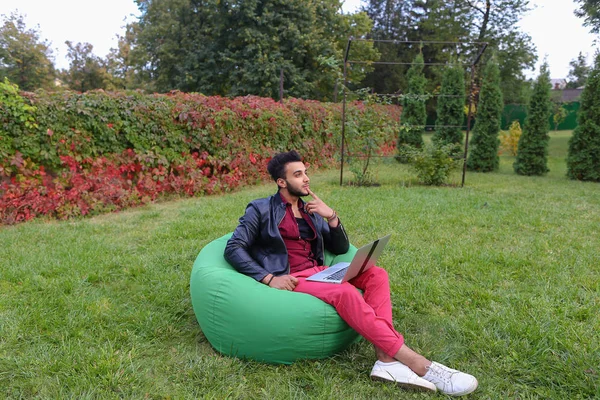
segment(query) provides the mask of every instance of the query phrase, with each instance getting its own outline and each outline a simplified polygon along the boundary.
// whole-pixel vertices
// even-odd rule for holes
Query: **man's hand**
[[[269,284],[270,287],[275,288],[282,290],[286,290],[293,291],[296,286],[298,282],[298,279],[291,275],[284,275],[282,276],[274,277]]]
[[[315,213],[325,218],[332,216],[333,210],[326,204],[315,194],[308,188],[308,192],[313,199],[305,204],[305,208],[308,213],[313,214]]]
[[[308,213],[313,214],[315,213],[327,219],[330,227],[334,228],[338,226],[339,222],[336,214],[333,209],[328,206],[315,194],[308,188],[308,192],[314,199],[305,204],[305,208]]]

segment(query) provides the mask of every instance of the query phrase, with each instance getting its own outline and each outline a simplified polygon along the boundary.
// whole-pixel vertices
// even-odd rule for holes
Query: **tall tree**
[[[415,58],[407,74],[408,85],[408,89],[402,100],[403,107],[401,121],[402,121],[398,138],[398,150],[401,151],[403,145],[407,145],[419,148],[423,147],[423,140],[422,135],[427,118],[426,107],[425,103],[427,99],[426,94],[426,87],[427,81],[423,73],[424,65],[423,55],[419,53]]]
[[[447,65],[443,75],[437,105],[437,111],[436,130],[432,138],[434,142],[441,145],[452,144],[460,144],[463,138],[462,129],[464,118],[465,94],[464,71],[460,66],[454,63]]]
[[[93,54],[93,46],[88,43],[78,43],[74,44],[70,41],[66,41],[68,49],[67,54],[69,61],[69,68],[63,75],[65,81],[71,89],[83,92],[95,89],[106,89],[106,84],[107,74],[100,58]]]
[[[505,102],[520,103],[525,101],[527,92],[521,89],[526,86],[526,78],[522,70],[533,68],[537,59],[535,47],[532,43],[530,36],[519,30],[519,21],[524,13],[529,10],[529,0],[457,0],[453,1],[431,0],[368,0],[364,8],[374,22],[373,38],[394,40],[452,42],[463,42],[462,46],[445,43],[429,43],[423,49],[425,64],[446,63],[452,55],[466,62],[473,60],[481,46],[468,46],[466,42],[488,42],[490,50],[495,48],[500,69],[501,87]],[[388,93],[397,90],[405,90],[407,83],[403,78],[403,66],[378,65],[365,84],[374,87],[376,91]],[[418,45],[405,44],[378,44],[378,49],[382,54],[382,61],[409,63],[418,51]],[[425,71],[431,89],[439,86],[442,72],[441,68],[429,67]]]
[[[502,93],[500,89],[500,77],[498,65],[493,57],[485,67],[483,75],[482,85],[479,96],[476,124],[473,130],[473,136],[467,163],[467,168],[474,171],[483,172],[489,172],[497,170],[499,166],[499,159],[498,155],[499,143],[498,135],[501,127],[501,116],[503,108],[503,104]]]
[[[570,61],[571,68],[568,75],[569,81],[567,84],[567,88],[577,88],[585,85],[586,81],[591,69],[587,64],[586,57],[580,51],[578,57]]]
[[[339,13],[340,0],[164,0],[159,2],[137,0],[141,11],[135,54],[145,54],[145,58],[136,55],[137,67],[141,74],[148,74],[158,91],[177,89],[188,91],[200,91],[207,94],[236,95],[255,94],[265,96],[278,97],[280,73],[283,68],[286,94],[296,97],[331,99],[341,70],[340,60],[349,35],[362,37],[371,30],[371,24],[365,15],[343,15]],[[368,69],[356,68],[350,72],[358,80]],[[367,51],[371,44],[360,44],[361,51]]]
[[[0,27],[0,80],[7,78],[12,82],[16,84],[23,90],[34,90],[40,88],[52,88],[54,84],[55,72],[52,60],[52,53],[49,42],[41,39],[37,29],[27,29],[23,16],[13,13],[9,16],[3,15],[3,23]]]
[[[578,117],[578,126],[574,131],[569,143],[567,162],[567,176],[572,179],[600,182],[600,55],[597,54],[594,65],[582,94],[581,101],[581,106]]]
[[[106,57],[104,64],[108,75],[107,84],[107,89],[132,89],[145,88],[141,76],[135,68],[136,63],[134,59],[135,54],[134,49],[136,45],[137,31],[139,27],[137,23],[127,24],[124,36],[117,35],[118,42],[116,48],[111,48],[109,53]]]
[[[551,110],[550,89],[551,87],[549,75],[548,65],[545,61],[540,70],[540,73],[534,85],[533,92],[528,109],[528,114],[526,118],[522,134],[519,140],[516,160],[513,166],[515,172],[520,175],[542,175],[548,172],[547,161],[547,153],[549,138],[549,132],[550,128],[549,121]]]
[[[574,0],[580,6],[574,12],[577,17],[584,18],[584,26],[589,27],[592,33],[600,34],[600,1],[596,0]]]

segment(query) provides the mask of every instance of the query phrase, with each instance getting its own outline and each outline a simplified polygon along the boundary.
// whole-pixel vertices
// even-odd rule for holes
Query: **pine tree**
[[[550,86],[551,87],[548,68],[548,64],[544,63],[541,67],[540,74],[536,80],[528,109],[528,114],[525,121],[522,135],[519,141],[517,154],[515,163],[513,165],[515,172],[520,175],[542,175],[548,172],[547,161],[547,151],[549,139],[549,131],[550,129],[549,120],[551,113]]]
[[[570,139],[567,160],[567,176],[572,179],[600,182],[600,53],[596,57],[594,65],[582,94],[578,120],[578,125]]]
[[[463,69],[455,65],[449,65],[444,71],[441,84],[440,94],[437,104],[437,113],[436,130],[432,138],[435,143],[439,145],[454,144],[460,144],[463,138],[462,129],[464,118],[465,92],[464,77]]]
[[[489,172],[497,170],[499,166],[499,159],[498,155],[499,143],[498,134],[501,128],[501,116],[503,108],[503,101],[500,83],[499,69],[496,61],[493,59],[489,61],[484,70],[483,79],[477,113],[477,120],[473,132],[473,137],[467,163],[467,169],[480,172]]]
[[[406,95],[402,101],[403,108],[402,113],[402,121],[399,133],[397,147],[400,153],[402,153],[403,144],[418,148],[421,148],[424,144],[422,136],[424,126],[427,118],[425,102],[426,98],[425,89],[427,82],[423,72],[424,66],[423,54],[418,54],[415,58],[412,65],[407,73],[408,87]]]

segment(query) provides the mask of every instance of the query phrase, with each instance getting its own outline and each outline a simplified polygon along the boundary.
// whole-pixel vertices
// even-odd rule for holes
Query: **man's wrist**
[[[332,210],[332,214],[328,217],[326,217],[326,219],[328,222],[336,219],[337,218],[337,214],[335,210]]]
[[[263,283],[268,286],[270,286],[269,285],[275,276],[272,274],[268,274],[268,275],[264,277],[261,281]]]

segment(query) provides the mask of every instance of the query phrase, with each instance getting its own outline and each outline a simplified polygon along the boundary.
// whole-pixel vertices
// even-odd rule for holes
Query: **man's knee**
[[[369,278],[384,282],[388,282],[389,281],[389,277],[387,272],[385,269],[375,266],[372,267],[365,273],[369,274]]]

